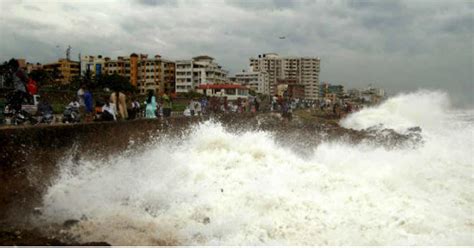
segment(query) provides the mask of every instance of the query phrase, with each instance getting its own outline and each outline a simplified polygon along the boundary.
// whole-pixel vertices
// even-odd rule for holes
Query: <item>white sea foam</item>
[[[420,90],[416,92],[407,94],[401,94],[386,101],[379,106],[365,109],[349,116],[341,121],[342,126],[359,130],[364,129],[382,124],[384,128],[391,128],[402,133],[408,128],[418,126],[425,128],[439,128],[446,119],[450,105],[448,97],[446,93],[435,91]]]
[[[409,148],[386,149],[372,145],[353,145],[337,142],[328,142],[315,147],[313,156],[301,158],[289,148],[278,145],[270,133],[253,131],[237,134],[228,132],[218,123],[208,122],[195,126],[190,135],[181,140],[158,141],[147,145],[140,153],[123,154],[110,161],[82,160],[78,164],[65,159],[59,175],[44,197],[44,217],[47,221],[60,223],[68,219],[84,219],[69,231],[79,236],[82,241],[102,240],[115,244],[148,244],[253,245],[265,244],[318,245],[408,245],[413,244],[474,245],[474,181],[472,112],[452,112],[443,106],[448,102],[445,94],[434,92],[419,92],[411,94],[398,96],[377,107],[364,110],[347,118],[343,123],[346,127],[360,129],[379,124],[400,130],[413,126],[421,126],[427,142],[415,149]]]

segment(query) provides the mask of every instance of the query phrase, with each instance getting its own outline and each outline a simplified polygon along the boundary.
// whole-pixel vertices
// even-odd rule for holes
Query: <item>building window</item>
[[[225,93],[228,95],[235,95],[236,93],[236,89],[225,89]]]

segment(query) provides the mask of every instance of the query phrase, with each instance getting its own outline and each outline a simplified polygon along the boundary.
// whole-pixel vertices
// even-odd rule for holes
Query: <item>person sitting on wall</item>
[[[136,99],[135,97],[132,97],[131,107],[128,112],[129,114],[129,120],[133,120],[133,119],[137,118],[138,115],[140,110],[140,104]]]
[[[94,121],[100,121],[101,119],[102,112],[102,108],[104,104],[104,102],[100,100],[97,100],[95,105],[94,112],[95,112],[94,115]]]
[[[201,116],[202,112],[202,108],[201,103],[200,101],[196,99],[194,102],[194,107],[195,113],[197,116]]]
[[[191,99],[188,105],[188,107],[190,111],[191,116],[194,116],[195,114],[195,104],[194,99]]]
[[[50,123],[52,122],[54,118],[53,113],[53,109],[48,100],[46,96],[43,96],[43,97],[38,104],[37,108],[37,112],[36,115],[39,116],[39,123],[46,122]]]
[[[105,103],[102,107],[102,113],[100,119],[100,120],[105,121],[115,121],[117,120],[114,106],[113,105],[110,100],[111,99],[105,99]]]

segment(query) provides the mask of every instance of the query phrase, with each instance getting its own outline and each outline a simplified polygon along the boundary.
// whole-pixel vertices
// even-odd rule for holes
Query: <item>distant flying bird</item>
[[[286,37],[285,36],[281,36],[281,37],[278,38],[280,39],[286,39]]]

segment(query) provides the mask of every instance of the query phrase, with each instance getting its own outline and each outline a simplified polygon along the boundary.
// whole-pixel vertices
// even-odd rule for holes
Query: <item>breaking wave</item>
[[[447,94],[443,92],[422,90],[414,93],[404,94],[391,98],[384,102],[379,106],[368,108],[351,115],[341,121],[341,126],[358,130],[380,125],[384,127],[393,129],[399,132],[403,132],[409,127],[419,126],[425,129],[439,128],[446,119],[449,112],[450,102]]]
[[[426,141],[422,146],[390,149],[369,144],[352,145],[339,141],[325,142],[315,147],[311,156],[304,157],[276,140],[272,133],[265,131],[229,132],[221,124],[210,121],[194,126],[190,132],[180,139],[158,140],[117,155],[113,159],[75,161],[69,158],[63,159],[59,176],[44,196],[43,218],[49,223],[61,223],[70,219],[81,220],[66,231],[81,241],[102,241],[123,245],[137,244],[228,245],[416,245],[440,244],[445,245],[472,245],[474,226],[473,127],[472,112],[457,112],[449,109],[447,94],[423,91],[394,97],[379,106],[363,110],[344,119],[341,124],[347,128],[362,129],[381,124],[385,127],[401,131],[419,125]]]

